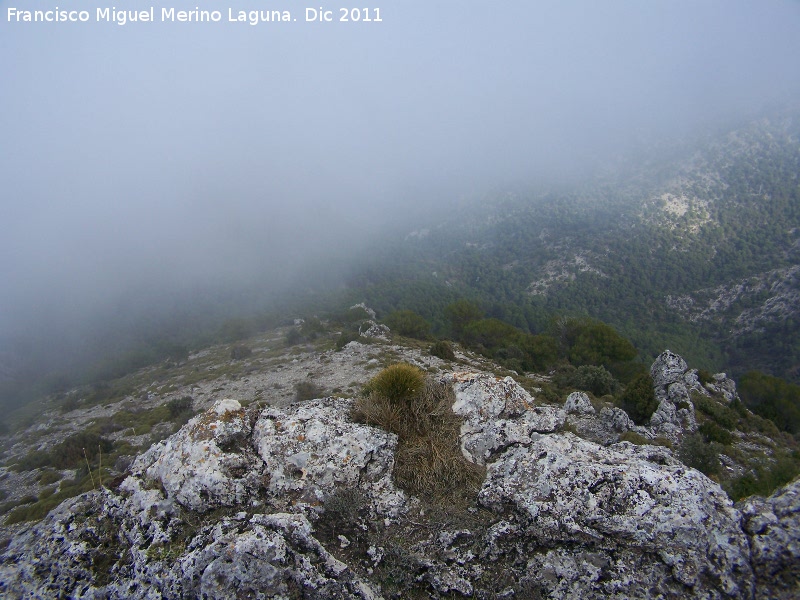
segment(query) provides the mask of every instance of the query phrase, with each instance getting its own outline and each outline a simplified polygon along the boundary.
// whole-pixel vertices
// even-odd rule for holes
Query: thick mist
[[[56,2],[3,0],[0,30],[0,339],[30,338],[40,344],[81,345],[83,328],[126,311],[146,312],[214,290],[218,302],[244,288],[278,293],[318,267],[345,264],[389,229],[422,210],[506,185],[582,176],[637,145],[750,116],[798,97],[800,86],[800,3],[791,1],[519,2],[376,2],[382,23],[305,22],[305,6],[293,1],[266,4],[252,0],[153,4],[156,22],[119,24],[95,21],[96,0],[74,0],[65,8],[89,10],[92,20],[85,23],[9,23],[10,9],[54,9]],[[296,22],[251,24],[227,22],[229,10],[287,9]],[[220,23],[160,22],[161,8],[220,10]],[[146,2],[117,8],[146,10]],[[327,6],[338,20],[339,5]]]

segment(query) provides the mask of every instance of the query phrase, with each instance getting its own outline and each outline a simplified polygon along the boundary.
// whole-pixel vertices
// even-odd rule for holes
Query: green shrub
[[[636,445],[647,445],[653,443],[649,439],[640,434],[633,431],[627,431],[619,437],[619,441],[622,442],[624,441],[632,443]]]
[[[719,460],[719,453],[712,443],[707,443],[702,435],[696,433],[684,437],[679,450],[679,457],[682,462],[688,466],[696,469],[708,476],[719,474],[721,468],[721,464]]]
[[[451,344],[447,341],[443,340],[439,340],[432,345],[430,349],[430,354],[443,360],[453,361],[456,357]]]
[[[620,407],[625,410],[634,422],[639,425],[645,424],[650,418],[659,405],[655,397],[652,377],[648,374],[643,374],[638,376],[632,381],[628,385],[620,398]]]
[[[233,360],[241,360],[246,358],[252,355],[252,350],[247,346],[239,344],[232,347],[230,353],[230,358]]]
[[[174,419],[180,416],[183,416],[187,413],[192,413],[193,409],[193,398],[190,396],[184,396],[184,397],[172,399],[167,402],[167,407],[170,417]]]
[[[598,397],[614,393],[618,386],[618,384],[612,375],[603,366],[583,365],[577,368],[575,375],[574,384],[578,389],[590,392]]]
[[[295,401],[305,401],[314,399],[324,397],[325,393],[325,389],[312,381],[301,381],[294,384],[295,392]]]
[[[793,434],[800,434],[800,386],[789,383],[779,378],[770,376],[756,371],[752,371],[745,374],[739,382],[738,387],[739,394],[746,406],[758,415],[771,420],[781,429]]]
[[[629,361],[636,357],[637,351],[633,345],[612,327],[599,321],[586,320],[575,323],[573,332],[574,340],[570,345],[569,354],[570,361],[574,364],[579,365],[583,364],[604,365],[609,366],[611,363]]]
[[[715,422],[722,427],[729,430],[736,429],[739,419],[739,414],[733,409],[713,399],[698,393],[692,393],[692,401],[696,409],[710,417]]]
[[[285,344],[288,346],[297,345],[302,339],[302,335],[297,327],[290,329],[285,338]]]
[[[458,340],[462,340],[462,335],[465,328],[472,322],[482,319],[483,315],[483,311],[475,304],[469,301],[463,299],[446,306],[444,310],[446,318],[448,319],[453,336]]]
[[[413,311],[409,310],[400,310],[389,314],[385,321],[387,326],[393,331],[403,336],[411,337],[419,339],[426,339],[430,331],[430,323]]]
[[[425,382],[425,375],[418,367],[405,363],[396,363],[384,369],[369,381],[364,388],[365,395],[373,394],[377,396],[385,398],[394,403],[399,403],[410,400],[424,388]]]
[[[713,381],[713,375],[708,371],[704,369],[699,369],[697,373],[698,380],[702,386]]]
[[[343,331],[338,337],[335,343],[336,350],[339,351],[343,349],[347,344],[353,341],[356,341],[360,339],[360,334],[356,331]]]
[[[667,439],[660,436],[651,440],[633,431],[628,430],[619,437],[619,441],[627,441],[637,445],[656,445],[666,447],[672,449],[672,443]]]
[[[780,458],[768,467],[759,469],[755,474],[749,473],[727,483],[725,488],[730,497],[735,501],[753,495],[768,496],[775,492],[778,488],[792,481],[800,472],[800,461],[792,457],[785,456]]]
[[[708,442],[717,442],[726,446],[733,443],[733,436],[729,431],[712,421],[707,421],[699,426],[698,430],[705,438]]]
[[[51,453],[53,466],[62,469],[77,466],[87,460],[91,463],[100,454],[109,454],[113,448],[113,442],[91,432],[80,432],[70,436],[54,447]]]

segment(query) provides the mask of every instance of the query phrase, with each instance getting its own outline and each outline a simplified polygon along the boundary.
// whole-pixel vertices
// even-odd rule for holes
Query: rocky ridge
[[[665,351],[651,368],[659,406],[647,427],[635,427],[622,410],[605,406],[598,411],[588,396],[576,391],[563,406],[545,405],[513,379],[478,371],[448,371],[436,376],[455,391],[454,413],[462,417],[461,446],[464,457],[487,468],[486,478],[471,506],[443,508],[398,489],[392,481],[396,436],[349,419],[351,399],[330,397],[268,408],[224,398],[134,460],[123,482],[66,501],[38,524],[26,526],[11,539],[0,561],[0,590],[6,597],[45,598],[62,593],[76,598],[229,597],[379,598],[408,596],[501,598],[505,597],[600,598],[700,597],[707,598],[790,598],[798,596],[800,479],[767,498],[753,497],[735,506],[716,482],[679,461],[668,447],[618,441],[629,430],[647,439],[669,436],[676,441],[696,428],[691,391],[722,399],[736,392],[724,375],[703,387],[681,357]]]

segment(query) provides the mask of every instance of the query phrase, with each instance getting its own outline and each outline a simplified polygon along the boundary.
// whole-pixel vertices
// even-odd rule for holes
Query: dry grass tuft
[[[369,395],[356,401],[352,416],[355,421],[376,426],[398,435],[398,448],[396,453],[393,477],[396,484],[410,493],[425,499],[437,501],[472,501],[485,476],[485,469],[466,460],[461,451],[459,441],[461,419],[451,411],[455,398],[452,389],[447,385],[429,380],[425,381],[423,376],[424,383],[417,392],[398,397],[389,397],[378,392],[379,388],[371,387]],[[382,376],[383,372],[372,381]]]

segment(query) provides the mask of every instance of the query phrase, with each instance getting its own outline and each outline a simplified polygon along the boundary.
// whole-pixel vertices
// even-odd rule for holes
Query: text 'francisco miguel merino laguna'
[[[238,10],[229,7],[226,14],[219,10],[202,10],[197,7],[193,10],[179,10],[163,7],[158,14],[153,6],[144,10],[119,10],[115,7],[95,8],[94,20],[90,11],[84,10],[63,10],[58,7],[50,10],[21,10],[10,6],[7,10],[7,21],[24,23],[45,22],[51,23],[70,22],[108,22],[123,25],[130,23],[154,22],[159,15],[161,22],[192,23],[217,23],[222,21],[255,24],[270,22],[288,22],[297,21],[288,10]],[[356,22],[369,23],[382,21],[379,8],[340,8],[333,11],[320,8],[304,8],[304,22]]]

